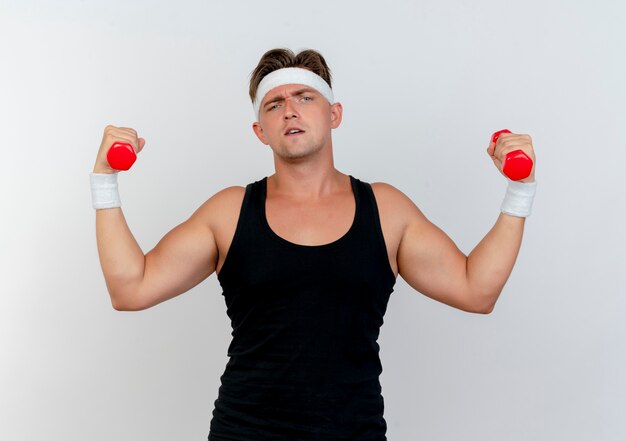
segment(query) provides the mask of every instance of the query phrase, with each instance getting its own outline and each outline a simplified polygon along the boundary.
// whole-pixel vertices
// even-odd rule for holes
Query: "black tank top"
[[[386,441],[386,422],[383,416],[384,404],[379,377],[382,371],[377,340],[395,279],[387,254],[374,195],[370,185],[350,176],[356,207],[353,223],[346,234],[332,243],[316,246],[299,245],[283,239],[271,230],[265,216],[266,178],[247,185],[234,238],[218,277],[232,325],[232,340],[228,350],[229,360],[223,373],[210,424],[209,441],[292,441],[309,440]]]

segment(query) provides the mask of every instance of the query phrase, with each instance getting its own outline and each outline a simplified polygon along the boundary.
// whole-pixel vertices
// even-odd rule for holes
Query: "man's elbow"
[[[483,295],[475,297],[480,300],[473,302],[472,306],[471,311],[478,314],[490,314],[494,309],[500,293],[499,291],[498,293],[489,295]]]
[[[114,310],[119,311],[129,311],[132,310],[128,308],[127,305],[119,301],[117,301],[112,298],[111,301],[112,306]]]
[[[479,314],[489,314],[494,310],[495,306],[495,302],[494,302],[484,306],[476,311],[475,312]]]
[[[130,296],[127,292],[125,295],[116,294],[109,292],[112,306],[114,310],[121,311],[139,311],[147,308],[139,300],[141,297],[136,293]]]
[[[119,300],[112,296],[111,297],[111,303],[114,310],[119,311],[130,311],[133,309],[129,308],[128,304]]]

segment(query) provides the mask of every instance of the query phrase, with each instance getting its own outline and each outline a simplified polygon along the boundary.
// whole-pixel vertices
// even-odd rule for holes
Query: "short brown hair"
[[[331,72],[323,56],[317,51],[310,49],[304,50],[296,54],[289,49],[282,48],[268,50],[261,58],[257,66],[251,74],[249,91],[250,99],[254,103],[259,84],[264,77],[270,73],[281,68],[294,67],[299,67],[307,69],[315,73],[325,80],[328,85],[332,88],[331,81]]]

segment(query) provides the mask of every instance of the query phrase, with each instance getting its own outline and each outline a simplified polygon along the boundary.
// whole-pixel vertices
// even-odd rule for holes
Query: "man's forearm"
[[[96,210],[96,233],[99,256],[102,269],[113,306],[117,309],[123,308],[124,304],[136,289],[143,277],[145,261],[145,256],[131,232],[120,207],[108,209]]]
[[[525,218],[512,216],[501,213],[494,226],[468,256],[467,261],[467,277],[471,291],[477,298],[477,304],[486,305],[488,312],[492,310],[503,288],[511,273],[520,249],[523,233]]]

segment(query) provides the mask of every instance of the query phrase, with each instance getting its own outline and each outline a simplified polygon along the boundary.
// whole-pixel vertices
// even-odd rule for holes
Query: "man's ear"
[[[258,138],[263,144],[268,145],[269,143],[266,138],[263,129],[258,121],[257,121],[253,123],[252,127],[255,134]]]
[[[334,129],[338,127],[341,123],[342,119],[343,109],[341,103],[337,102],[333,104],[332,104],[330,108],[331,124],[331,128]]]

